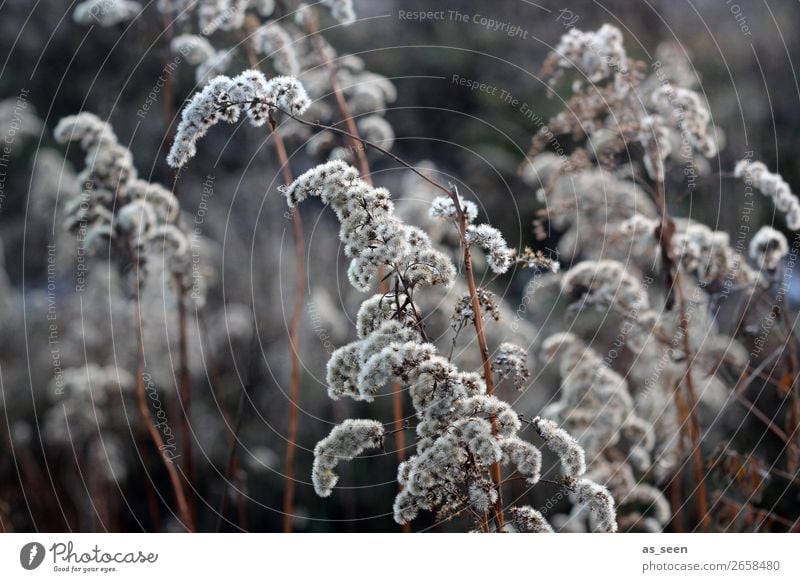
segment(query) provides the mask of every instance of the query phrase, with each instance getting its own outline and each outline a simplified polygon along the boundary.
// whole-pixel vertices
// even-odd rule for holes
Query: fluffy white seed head
[[[357,19],[353,5],[353,0],[321,0],[321,3],[325,5],[330,9],[332,17],[344,25],[352,24]]]
[[[627,312],[643,310],[649,308],[649,300],[646,292],[642,287],[639,281],[628,272],[623,264],[617,261],[609,260],[580,262],[569,270],[562,279],[561,286],[563,291],[567,294],[574,304],[584,304],[605,307],[613,306],[623,311]]]
[[[581,479],[576,481],[572,487],[574,492],[575,500],[579,504],[586,507],[590,513],[596,531],[612,533],[617,531],[618,527],[616,519],[616,511],[613,497],[605,487],[586,479]]]
[[[429,215],[433,218],[454,221],[458,220],[458,215],[453,198],[446,196],[438,196],[432,201]],[[477,205],[471,201],[466,200],[459,194],[459,204],[462,210],[466,214],[467,221],[470,225],[477,218],[478,212]]]
[[[554,533],[553,529],[542,514],[529,506],[516,506],[509,509],[510,514],[514,525],[519,533]]]
[[[387,150],[392,149],[395,139],[395,134],[391,125],[385,118],[380,115],[375,114],[362,117],[358,120],[357,125],[360,136],[368,141],[376,144]]]
[[[710,124],[711,116],[706,105],[699,94],[693,90],[675,86],[670,84],[662,84],[651,94],[651,101],[656,110],[664,119],[668,120],[678,127],[683,138],[706,157],[711,157],[717,154],[718,148],[713,132],[713,128]]]
[[[577,89],[585,83],[594,84],[609,78],[615,78],[627,72],[629,67],[627,55],[623,43],[623,35],[618,28],[609,24],[605,24],[596,31],[584,32],[574,28],[561,37],[560,41],[546,63],[545,68],[550,75],[549,84],[553,87],[569,69],[577,70],[580,76],[574,85]]]
[[[138,2],[126,0],[85,0],[76,6],[73,15],[73,19],[77,24],[86,25],[96,24],[102,26],[111,26],[131,20],[139,14],[142,10],[142,5]]]
[[[779,174],[770,172],[762,162],[754,161],[745,159],[738,162],[734,170],[734,175],[744,181],[746,185],[756,189],[766,196],[772,199],[777,209],[786,214],[787,225],[792,231],[800,230],[800,202],[789,186]]]
[[[83,112],[78,114],[62,118],[58,123],[54,131],[54,137],[60,143],[65,143],[78,140],[84,151],[94,147],[102,142],[117,143],[117,138],[111,126],[92,113]]]
[[[199,92],[194,95],[183,109],[172,147],[166,160],[171,167],[181,168],[196,154],[196,142],[205,135],[210,128],[220,121],[237,122],[241,113],[245,113],[253,125],[258,127],[266,123],[270,114],[278,108],[283,109],[293,115],[300,115],[309,107],[311,102],[302,85],[295,78],[282,76],[267,80],[260,71],[248,70],[233,78],[219,76],[215,77]]]
[[[468,226],[466,234],[466,240],[467,244],[480,246],[487,252],[487,261],[490,268],[493,272],[500,274],[507,272],[514,262],[515,256],[515,252],[507,246],[506,242],[499,230],[486,224],[482,224],[477,226],[473,225]]]
[[[206,38],[198,35],[190,34],[182,34],[173,38],[170,47],[173,53],[180,53],[189,65],[197,66],[209,60],[216,52],[214,48]]]
[[[506,342],[499,345],[493,364],[493,368],[498,375],[500,379],[508,379],[512,381],[515,387],[519,390],[523,389],[530,376],[530,372],[527,363],[527,351],[523,348],[515,344]]]
[[[569,477],[578,477],[585,473],[586,467],[584,451],[577,441],[564,430],[560,428],[552,421],[537,416],[533,421],[534,427],[549,449],[559,457],[564,474]]]
[[[384,429],[382,424],[373,420],[349,419],[336,426],[326,438],[318,442],[314,450],[314,461],[312,471],[312,479],[316,493],[322,497],[329,497],[338,480],[335,469],[340,460],[351,460],[367,449],[381,447]]]
[[[542,458],[541,451],[533,445],[516,437],[511,437],[502,441],[501,446],[503,453],[507,456],[509,461],[517,467],[517,471],[524,477],[529,484],[534,485],[538,482],[541,476]]]
[[[763,226],[756,234],[751,241],[749,247],[749,254],[752,259],[757,262],[760,267],[771,271],[775,270],[783,258],[789,251],[787,239],[780,231],[768,226]]]
[[[669,522],[672,517],[672,512],[669,502],[665,497],[661,490],[645,483],[636,483],[619,501],[620,507],[624,506],[633,505],[642,513],[655,520],[659,525],[659,531]]]
[[[270,58],[276,71],[280,74],[294,77],[300,74],[300,67],[293,39],[285,29],[275,22],[271,22],[257,29],[252,36],[253,43],[257,51]]]

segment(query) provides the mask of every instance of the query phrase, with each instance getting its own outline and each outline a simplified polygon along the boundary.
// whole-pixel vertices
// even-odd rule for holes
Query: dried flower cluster
[[[619,520],[626,530],[653,529],[660,532],[672,516],[669,505],[659,490],[642,482],[647,476],[661,471],[672,463],[671,449],[656,448],[655,429],[649,420],[638,416],[638,409],[644,406],[631,393],[627,381],[607,366],[597,352],[571,333],[561,333],[550,337],[542,344],[542,358],[545,363],[557,363],[562,380],[560,388],[560,399],[546,408],[543,414],[560,422],[575,436],[586,452],[588,467],[587,475],[595,481],[607,486],[619,504]],[[590,524],[584,522],[582,509],[575,506],[568,522],[560,523],[560,527],[572,530],[587,529]],[[670,423],[668,429],[675,428],[665,410],[654,421],[659,424]],[[650,504],[634,504],[634,495],[638,501],[643,492],[650,493]]]
[[[214,76],[224,73],[232,59],[232,53],[228,51],[216,51],[206,37],[192,34],[182,34],[174,38],[171,43],[171,51],[183,55],[187,63],[196,67],[195,72],[196,83],[202,84]]]
[[[637,312],[645,310],[649,307],[649,298],[640,283],[634,276],[630,274],[622,263],[615,261],[605,260],[603,261],[584,261],[574,266],[564,275],[561,285],[562,289],[573,304],[590,305],[600,308],[612,307],[627,312]]]
[[[515,262],[516,252],[509,248],[501,232],[492,226],[485,224],[480,225],[469,225],[467,229],[465,239],[467,244],[481,247],[486,251],[488,264],[491,270],[496,273],[501,274],[506,273]]]
[[[394,207],[387,190],[373,187],[361,179],[357,170],[340,161],[333,161],[318,166],[298,177],[293,184],[281,188],[289,206],[293,207],[310,196],[318,196],[335,211],[340,222],[340,239],[345,245],[345,253],[351,260],[348,276],[353,286],[360,290],[369,290],[371,282],[380,267],[385,267],[402,279],[405,288],[412,289],[419,285],[451,284],[455,275],[454,267],[445,255],[432,248],[429,237],[421,230],[404,224],[393,214]]]
[[[83,25],[87,25],[96,24],[102,26],[110,26],[131,20],[139,14],[142,10],[142,6],[139,2],[128,0],[85,0],[74,7],[73,18],[76,23]]]
[[[715,231],[700,223],[689,220],[678,220],[678,229],[673,239],[673,251],[687,273],[694,275],[707,291],[717,292],[723,284],[750,285],[759,282],[759,275],[744,261],[742,256],[731,247],[729,235],[725,232]]]
[[[745,184],[755,188],[764,195],[772,199],[777,209],[786,215],[787,226],[792,230],[800,230],[800,202],[789,186],[779,174],[771,173],[763,163],[749,160],[741,160],[735,166],[734,173],[736,177],[744,180]]]
[[[314,451],[314,463],[312,477],[316,493],[322,497],[329,497],[338,480],[338,475],[333,471],[340,460],[352,460],[366,449],[380,447],[382,443],[384,431],[383,426],[377,421],[349,419],[334,428],[328,436],[317,444]]]
[[[620,529],[628,531],[662,531],[678,507],[671,508],[662,491],[678,472],[691,473],[696,489],[692,494],[701,528],[713,520],[703,474],[704,420],[725,416],[734,384],[727,376],[729,367],[738,375],[748,368],[748,355],[742,343],[756,346],[749,356],[759,355],[771,339],[762,313],[752,308],[759,325],[736,329],[732,338],[722,332],[718,317],[723,299],[739,295],[753,302],[777,280],[775,273],[788,258],[789,243],[781,232],[767,225],[750,237],[748,226],[734,236],[687,218],[670,217],[667,185],[681,176],[693,192],[699,177],[711,174],[710,159],[725,143],[713,125],[706,101],[695,89],[697,78],[681,49],[674,45],[659,46],[652,74],[626,56],[619,30],[608,24],[596,32],[571,31],[564,35],[542,71],[553,89],[570,70],[578,74],[565,110],[551,118],[534,137],[529,155],[519,172],[545,206],[535,222],[539,239],[557,238],[559,255],[574,259],[564,275],[530,283],[529,290],[555,302],[556,284],[570,306],[574,333],[555,333],[542,344],[542,359],[559,365],[557,400],[542,413],[563,425],[586,450],[589,478],[608,487],[616,501]],[[792,230],[800,225],[800,205],[785,180],[748,158],[738,163],[733,175],[772,199]],[[588,532],[599,525],[582,506],[574,506],[569,515],[556,515],[550,520],[555,530]],[[681,469],[676,463],[681,454],[692,458],[692,469]],[[588,488],[574,497],[585,500],[592,496]],[[745,262],[749,239],[749,256],[759,269]],[[753,341],[754,328],[761,335]]]
[[[256,50],[272,60],[273,65],[278,74],[294,77],[298,76],[301,71],[294,45],[294,39],[285,29],[275,22],[271,22],[258,28],[252,33],[251,38]]]
[[[335,499],[370,471],[347,475],[340,461],[378,468],[397,458],[390,499],[377,500],[407,532],[420,516],[483,532],[659,532],[684,525],[711,532],[729,509],[736,523],[782,523],[780,512],[759,508],[767,481],[776,477],[790,482],[800,466],[800,392],[796,391],[797,349],[792,343],[790,279],[796,247],[778,228],[754,226],[749,211],[736,235],[679,214],[706,190],[725,145],[685,51],[677,42],[658,46],[651,66],[629,57],[620,28],[609,24],[588,32],[569,27],[543,65],[549,97],[564,98],[564,109],[548,120],[531,117],[538,129],[518,173],[533,193],[535,242],[507,239],[496,223],[479,223],[479,213],[491,216],[499,206],[441,185],[435,164],[386,156],[408,170],[395,200],[370,166],[396,145],[392,106],[398,91],[389,77],[370,71],[359,56],[339,53],[320,32],[330,26],[343,34],[357,19],[353,0],[324,0],[296,5],[266,0],[156,0],[172,59],[164,73],[183,61],[194,68],[196,88],[183,87],[174,74],[160,94],[169,125],[174,101],[188,94],[167,160],[181,195],[201,139],[217,124],[247,121],[274,150],[285,182],[280,188],[294,232],[295,304],[287,342],[273,341],[263,347],[285,356],[290,380],[284,499],[284,530],[303,521],[297,475],[309,469],[315,494]],[[265,444],[246,459],[215,445],[250,432],[228,411],[232,394],[227,379],[241,380],[239,357],[256,338],[264,311],[268,329],[282,326],[271,305],[284,298],[283,258],[266,253],[264,266],[251,272],[263,293],[249,305],[218,303],[210,313],[189,313],[190,298],[203,308],[206,289],[195,260],[214,250],[198,244],[212,188],[203,184],[201,204],[191,227],[171,190],[139,177],[131,148],[97,115],[82,113],[62,119],[54,131],[57,142],[79,146],[83,160],[76,173],[58,150],[37,150],[30,191],[33,220],[64,218],[64,253],[107,257],[91,263],[88,283],[72,302],[58,298],[62,353],[50,352],[43,368],[57,370],[44,401],[42,442],[93,467],[84,484],[103,525],[109,492],[137,463],[126,457],[127,400],[136,396],[142,423],[130,435],[139,441],[143,427],[165,462],[178,445],[186,461],[165,463],[179,520],[163,527],[193,529],[203,470],[226,466],[220,520],[228,520],[229,481],[234,484],[245,515],[246,470],[273,471],[278,456]],[[306,250],[300,205],[310,197],[335,215],[350,287],[340,290],[341,310],[324,284],[307,282],[310,273],[327,280],[343,274],[339,262]],[[733,176],[772,200],[790,230],[800,230],[800,202],[781,176],[749,157],[736,164]],[[317,368],[326,367],[327,396],[359,417],[328,424],[311,454],[298,443],[321,436],[298,415],[302,398],[319,413],[318,401],[301,389]],[[144,1],[79,0],[71,15],[86,26],[127,26],[146,22]],[[10,137],[38,134],[44,125],[20,99],[0,101],[0,129]],[[66,278],[55,251],[47,256],[47,286],[20,298],[50,316],[56,285]],[[16,307],[13,280],[0,265],[0,326],[30,325]],[[255,196],[243,200],[269,223],[256,241],[268,248],[283,236],[280,213],[262,212]],[[192,383],[207,380],[224,423],[211,423],[205,401],[191,409]],[[733,437],[745,422],[757,422],[765,437],[740,455]],[[210,463],[192,473],[192,442],[211,452]],[[29,425],[8,425],[12,445],[33,440]],[[183,435],[158,421],[179,403]],[[305,306],[322,350],[304,344]],[[337,236],[321,213],[319,236],[328,249]],[[248,388],[254,393],[261,372],[258,361],[247,364]],[[552,486],[564,494],[544,509],[539,491]],[[94,331],[107,324],[132,321],[122,333]],[[769,467],[758,458],[772,448],[781,450]],[[720,313],[737,311],[735,330]],[[236,254],[242,241],[225,236]],[[108,310],[82,308],[108,302]],[[164,296],[167,278],[176,293]]]
[[[160,185],[138,178],[131,152],[119,142],[111,126],[93,114],[85,112],[61,119],[54,132],[56,139],[63,143],[77,141],[85,152],[85,168],[76,176],[84,190],[73,192],[65,202],[65,228],[76,234],[81,245],[92,253],[110,245],[116,251],[111,256],[119,261],[120,272],[126,272],[130,261],[139,266],[136,284],[143,285],[147,257],[160,250],[169,270],[183,286],[190,287],[193,280],[197,282],[195,300],[202,304],[202,278],[199,272],[193,271],[187,237],[179,221],[179,204],[172,192]]]
[[[606,23],[596,32],[584,32],[574,28],[564,35],[545,64],[545,70],[550,72],[549,85],[555,86],[567,70],[573,69],[579,72],[582,78],[577,79],[573,87],[576,91],[585,83],[596,83],[605,79],[626,73],[628,68],[628,59],[623,43],[623,36],[619,29]]]
[[[486,515],[498,500],[498,490],[491,473],[492,467],[512,462],[531,485],[539,480],[542,453],[516,435],[522,425],[516,413],[504,402],[488,394],[485,382],[475,373],[462,372],[427,340],[420,313],[413,300],[422,287],[451,284],[456,273],[448,257],[431,247],[430,239],[419,229],[406,225],[396,217],[388,191],[365,184],[355,169],[334,160],[311,170],[281,189],[292,208],[310,196],[318,196],[335,211],[341,224],[340,237],[351,260],[349,275],[354,288],[367,291],[379,267],[396,278],[395,293],[375,295],[363,303],[357,318],[358,340],[335,350],[328,365],[329,395],[334,398],[346,397],[372,402],[384,386],[396,381],[408,387],[418,423],[416,454],[398,467],[398,481],[402,488],[394,503],[395,520],[400,524],[413,520],[421,510],[436,511],[441,518],[452,517],[468,510],[477,516]],[[382,433],[374,421],[356,421],[358,427],[369,426],[370,430],[354,438],[352,424],[339,425],[316,449],[314,480],[317,491],[326,496],[336,481],[331,460],[322,456],[332,447],[345,459],[367,442],[375,444]],[[572,481],[584,472],[582,449],[559,428],[548,433],[546,441],[559,455],[568,454],[570,459],[582,459],[569,466],[565,484],[579,495],[587,486],[581,481]],[[527,377],[523,350],[506,344],[500,348],[499,373],[519,379]],[[595,494],[581,497],[609,530],[613,532],[613,500],[601,507]],[[471,241],[499,253],[499,232],[489,227],[474,229]],[[571,449],[566,453],[554,444],[559,437]]]
[[[278,109],[282,109],[292,114],[301,114],[310,106],[310,101],[303,87],[297,80],[290,77],[276,77],[267,81],[263,74],[254,70],[248,70],[233,78],[218,76],[213,79],[199,92],[195,94],[183,109],[173,144],[168,156],[168,163],[173,167],[179,168],[186,164],[196,153],[196,142],[206,134],[210,128],[220,121],[235,123],[244,112],[252,124],[257,127],[265,124],[270,116]]]
[[[789,252],[788,243],[784,234],[771,227],[763,225],[751,240],[749,247],[749,252],[750,256],[760,267],[769,271],[774,271],[778,266],[783,258]]]
[[[493,363],[495,371],[500,379],[510,379],[518,390],[522,390],[530,377],[527,360],[527,351],[518,345],[506,342],[499,346]]]
[[[327,6],[330,10],[333,17],[341,23],[345,25],[352,24],[356,18],[352,0],[321,0],[321,3]]]

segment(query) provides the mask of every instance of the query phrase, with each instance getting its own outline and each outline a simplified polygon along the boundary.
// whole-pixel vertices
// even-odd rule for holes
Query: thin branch
[[[312,121],[305,120],[279,107],[275,107],[276,110],[289,117],[300,124],[320,130],[325,130],[357,140],[366,147],[369,147],[390,158],[411,171],[428,183],[442,192],[446,195],[451,197],[451,191],[446,187],[432,179],[416,168],[392,152],[366,139],[339,128]],[[242,102],[237,104],[246,104],[251,102]]]
[[[136,394],[139,412],[147,428],[151,438],[168,473],[177,503],[183,526],[189,531],[194,531],[194,522],[186,498],[181,480],[177,470],[172,460],[166,458],[163,452],[165,450],[163,440],[152,418],[147,401],[144,376],[145,370],[143,327],[141,316],[139,280],[134,282],[135,290],[133,304],[134,310],[134,321],[136,328],[137,347]]]
[[[493,372],[483,322],[483,316],[474,276],[470,247],[466,237],[467,233],[468,219],[461,205],[456,187],[452,185],[449,194],[454,203],[456,209],[464,262],[464,273],[468,287],[474,319],[474,324],[483,367],[483,373],[488,395],[492,396],[494,392]],[[502,495],[502,478],[500,464],[496,462],[491,465],[491,474],[497,494],[497,498],[494,505],[494,516],[497,531],[501,531],[505,525]],[[491,419],[492,436],[497,436],[497,426],[496,417],[492,414]]]
[[[350,140],[359,163],[359,170],[362,178],[372,185],[369,166],[365,151],[359,147],[359,143],[363,143],[359,135],[357,127],[338,80],[338,72],[333,61],[327,57],[325,49],[325,42],[320,33],[315,12],[311,14],[306,24],[312,41],[319,56],[323,61],[328,73],[330,83],[337,103],[348,129]]]

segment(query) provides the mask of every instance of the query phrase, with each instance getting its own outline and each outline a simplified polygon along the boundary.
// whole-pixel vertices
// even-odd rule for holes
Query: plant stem
[[[296,208],[291,211],[294,232],[295,252],[295,301],[293,314],[290,324],[289,337],[291,353],[290,390],[290,410],[285,463],[286,483],[283,508],[283,532],[291,532],[294,509],[296,454],[296,443],[298,431],[298,424],[300,389],[300,366],[298,348],[298,338],[305,293],[305,257],[303,224],[298,209]],[[278,130],[274,119],[270,118],[270,126],[286,184],[290,184],[293,180],[285,144]]]
[[[186,291],[180,279],[176,276],[176,284],[178,288],[178,316],[179,348],[179,398],[182,410],[181,420],[182,440],[184,448],[183,465],[184,476],[188,483],[193,483],[192,445],[193,441],[191,426],[191,414],[192,389],[188,361],[188,339],[187,326]],[[194,495],[188,493],[188,502],[193,521],[197,521],[197,507]]]
[[[137,349],[136,394],[139,412],[148,430],[150,436],[167,471],[174,493],[183,525],[190,532],[195,531],[194,522],[186,500],[182,482],[173,462],[163,454],[164,444],[158,429],[154,423],[147,404],[145,388],[145,365],[143,327],[141,315],[139,281],[134,282],[135,290],[133,303],[134,311],[134,320],[136,325]]]
[[[358,129],[338,80],[338,73],[335,63],[326,56],[324,41],[320,32],[316,15],[309,19],[308,30],[318,55],[323,60],[328,72],[329,81],[339,109],[350,134],[348,138],[358,162],[360,177],[372,186],[372,178],[364,144],[361,139]],[[395,439],[398,464],[404,463],[407,457],[405,447],[405,437],[403,425],[404,416],[402,386],[395,381],[392,385],[392,407],[394,426],[396,433]],[[389,290],[388,282],[384,279],[382,266],[378,271],[377,277],[380,282],[378,288],[379,293],[386,294]],[[401,526],[404,533],[411,533],[410,523],[406,523]],[[402,491],[402,484],[398,489]]]
[[[289,330],[289,340],[291,353],[290,390],[290,405],[285,462],[286,486],[284,491],[283,510],[283,532],[292,532],[292,523],[294,511],[296,448],[299,409],[297,404],[300,397],[300,366],[298,348],[298,337],[305,295],[305,257],[303,225],[299,210],[295,208],[291,211],[295,246],[295,302]],[[289,162],[288,155],[284,141],[278,130],[274,117],[270,115],[269,122],[284,180],[287,185],[294,181]],[[252,69],[259,69],[258,62],[250,38],[257,25],[252,19],[246,19],[246,37],[245,42],[248,60]]]
[[[458,221],[464,260],[464,269],[471,301],[471,305],[474,315],[474,324],[483,366],[485,384],[489,397],[494,394],[493,372],[487,342],[483,325],[482,312],[475,282],[471,257],[470,247],[466,240],[467,226],[467,219],[466,214],[461,207],[458,194],[454,187],[451,194],[458,216]],[[494,517],[496,524],[496,531],[500,532],[505,525],[502,496],[502,478],[500,464],[496,462],[491,465],[491,474],[497,494],[497,499],[494,505]],[[492,434],[496,437],[497,433],[496,417],[492,414],[491,419]]]
[[[335,65],[331,59],[327,58],[323,39],[319,31],[316,15],[309,18],[307,28],[319,57],[323,60],[328,72],[329,80],[338,106],[343,116],[349,132],[349,138],[359,164],[359,169],[362,179],[371,184],[370,170],[367,158],[355,122],[338,81],[338,72]]]
[[[458,213],[461,240],[464,251],[465,271],[473,310],[475,314],[475,325],[484,371],[484,379],[487,386],[487,393],[492,396],[494,389],[492,370],[487,343],[483,326],[482,313],[475,283],[469,246],[466,242],[466,234],[467,220],[454,189],[448,189],[430,178],[391,152],[374,143],[341,129],[317,123],[304,120],[282,109],[277,108],[282,113],[302,124],[319,129],[326,129],[356,139],[366,146],[370,147],[393,159],[416,174],[424,180],[453,199]],[[498,497],[494,507],[494,517],[499,531],[505,524],[500,482],[502,481],[499,463],[494,463],[491,469],[492,477],[497,489]],[[492,433],[496,435],[496,419],[492,416]]]
[[[800,384],[798,384],[798,371],[800,367],[797,354],[797,344],[794,332],[794,324],[788,316],[785,308],[779,308],[784,324],[787,328],[786,337],[786,344],[789,349],[789,370],[780,383],[786,389],[790,404],[785,423],[785,430],[790,436],[791,444],[796,446],[790,446],[787,451],[787,470],[791,473],[795,473],[800,465],[800,456],[797,452],[796,441],[800,436]]]
[[[292,532],[292,522],[294,510],[296,448],[298,428],[298,403],[300,395],[300,368],[298,348],[298,338],[305,293],[305,265],[304,232],[299,210],[296,208],[291,211],[294,232],[295,252],[295,301],[293,314],[290,324],[289,337],[291,353],[290,390],[290,408],[285,467],[286,477],[286,487],[284,493],[283,516],[283,532]],[[293,180],[285,145],[273,119],[271,117],[270,126],[286,184],[290,184]]]
[[[675,260],[672,242],[676,227],[668,212],[663,180],[656,181],[655,193],[661,216],[661,224],[656,233],[659,241],[667,275],[668,294],[667,309],[671,309],[674,303],[674,293],[678,294],[679,322],[683,349],[686,360],[685,383],[688,399],[688,431],[693,454],[695,478],[697,485],[697,501],[701,530],[706,531],[709,524],[708,502],[700,437],[701,432],[698,416],[698,402],[692,372],[694,357],[692,353],[689,335],[689,317],[687,303],[682,283],[681,265]],[[677,389],[673,394],[678,395]]]
[[[366,147],[372,148],[384,155],[390,158],[411,171],[428,183],[448,196],[452,196],[452,192],[446,187],[427,176],[419,170],[392,152],[370,141],[348,132],[339,128],[311,121],[305,120],[280,107],[276,107],[275,109],[295,121],[303,125],[321,130],[327,130],[345,136],[352,137],[356,139]],[[237,104],[245,104],[250,102],[241,102]]]
[[[192,391],[188,360],[188,346],[187,317],[185,301],[186,291],[178,275],[174,279],[178,294],[179,374],[178,397],[182,407],[181,420],[182,443],[184,447],[183,466],[184,477],[190,485],[193,481],[192,439],[190,421],[191,395]],[[175,91],[175,81],[171,70],[164,81],[163,96],[163,118],[166,129],[165,144],[167,149],[171,149],[174,139],[175,128],[173,122],[176,113],[174,105]],[[166,11],[161,13],[163,32],[167,55],[169,56],[174,35],[171,25],[172,14]],[[197,522],[197,506],[195,496],[189,492],[187,500],[193,524]],[[169,166],[169,174],[173,185],[172,192],[177,196],[176,170]]]
[[[305,265],[303,228],[298,209],[295,209],[292,213],[295,243],[296,279],[295,304],[294,311],[290,325],[290,347],[292,351],[291,366],[290,393],[291,405],[287,438],[286,461],[286,476],[287,484],[284,497],[284,532],[291,532],[292,528],[293,509],[295,485],[295,468],[296,444],[298,429],[298,408],[297,403],[300,396],[300,367],[298,349],[298,336],[304,300],[305,282]]]

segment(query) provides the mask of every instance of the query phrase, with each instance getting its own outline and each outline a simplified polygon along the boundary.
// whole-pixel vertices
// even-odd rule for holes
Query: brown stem
[[[134,319],[137,330],[137,347],[136,394],[139,412],[148,430],[150,436],[168,473],[183,524],[187,531],[194,531],[194,523],[185,496],[182,482],[173,462],[163,454],[165,450],[164,444],[158,429],[153,421],[147,402],[145,388],[145,364],[143,331],[141,315],[139,281],[134,282],[135,290],[133,303],[134,309]]]
[[[474,324],[483,367],[484,377],[488,395],[492,396],[494,392],[493,373],[484,327],[481,307],[477,292],[473,270],[470,247],[466,240],[467,226],[467,217],[461,206],[457,191],[453,188],[450,194],[457,210],[459,227],[464,261],[464,270],[471,301],[471,305],[474,315]],[[494,505],[494,515],[497,531],[501,531],[505,525],[502,496],[502,478],[500,464],[496,462],[491,465],[491,474],[497,493],[497,499]],[[496,437],[497,433],[496,417],[492,414],[491,419],[492,434]]]
[[[360,136],[358,129],[338,80],[338,73],[335,63],[326,56],[324,41],[320,33],[316,16],[309,18],[308,31],[320,59],[324,61],[328,73],[329,81],[339,109],[350,134],[348,138],[358,162],[360,176],[367,184],[372,184],[371,174],[365,148]],[[403,397],[401,385],[396,381],[392,386],[392,397],[393,427],[396,432],[395,440],[396,444],[396,454],[399,464],[406,461],[405,439],[403,423]],[[389,289],[388,281],[384,280],[384,272],[382,266],[378,271],[377,277],[380,282],[378,289],[379,293],[384,294],[388,293]],[[406,523],[401,526],[404,533],[411,533],[410,523]],[[398,485],[400,492],[404,488]]]
[[[371,184],[370,170],[366,154],[363,148],[357,127],[338,81],[338,72],[333,61],[327,57],[325,50],[325,42],[320,34],[317,20],[315,14],[308,19],[308,31],[319,57],[323,60],[328,72],[330,84],[338,106],[342,114],[350,134],[349,138],[354,152],[357,158],[362,179]]]
[[[672,526],[674,532],[684,532],[683,514],[682,475],[686,461],[682,456],[676,464],[675,470],[669,483],[670,493],[670,501],[672,513]],[[679,429],[681,433],[678,440],[678,448],[682,450],[685,446],[685,439],[686,435],[682,429],[687,423],[688,412],[684,400],[680,391],[680,383],[676,382],[673,391]]]
[[[244,407],[244,399],[245,390],[241,390],[239,397],[234,426],[232,430],[232,440],[224,474],[224,482],[217,520],[216,531],[220,531],[222,523],[226,510],[227,503],[228,485],[229,481],[233,478],[238,466],[237,446],[238,442],[238,435],[241,429]]]
[[[708,527],[710,518],[708,511],[708,499],[705,481],[704,464],[700,442],[701,436],[701,429],[698,414],[698,401],[692,371],[694,356],[691,352],[689,337],[687,308],[685,295],[682,287],[680,270],[676,270],[675,279],[679,300],[680,320],[680,328],[682,332],[683,349],[687,362],[685,375],[688,400],[689,433],[693,454],[695,478],[697,485],[698,505],[701,529],[705,531]]]
[[[172,69],[164,80],[163,93],[163,116],[166,129],[165,144],[164,144],[168,152],[171,148],[174,140],[175,126],[173,123],[176,113],[174,105],[175,86]],[[173,32],[170,20],[172,15],[166,12],[162,12],[161,16],[167,55],[169,56],[171,52],[171,45],[173,37]],[[172,184],[176,184],[177,170],[170,166],[168,169]],[[169,63],[165,67],[165,72]]]
[[[694,356],[691,351],[689,332],[689,319],[685,294],[683,289],[680,264],[675,260],[672,241],[676,229],[667,207],[663,181],[657,180],[655,189],[656,201],[660,209],[661,224],[656,233],[661,247],[661,253],[667,275],[667,309],[671,309],[675,292],[677,292],[679,308],[679,328],[682,335],[682,344],[686,360],[685,383],[688,399],[688,431],[691,442],[694,464],[695,479],[697,483],[697,498],[701,529],[705,531],[709,525],[708,502],[700,438],[701,433],[698,415],[698,404],[692,371]],[[678,394],[677,390],[673,393]]]
[[[178,288],[178,317],[179,349],[179,397],[182,409],[181,418],[181,424],[182,440],[184,448],[183,463],[183,470],[185,478],[190,485],[193,481],[192,442],[191,419],[190,415],[192,396],[192,389],[188,361],[188,343],[186,297],[186,291],[180,278],[176,275],[176,284]],[[188,492],[188,502],[193,522],[197,521],[197,506],[195,496]]]
[[[779,308],[784,324],[787,329],[786,344],[789,349],[789,358],[790,366],[788,374],[780,382],[786,386],[790,403],[790,407],[786,416],[785,427],[786,433],[793,436],[791,443],[787,451],[787,471],[794,473],[800,466],[800,456],[795,441],[798,437],[794,435],[800,435],[800,389],[800,385],[797,380],[800,367],[797,355],[797,343],[794,334],[794,324],[790,321],[785,308]]]
[[[9,513],[9,505],[5,502],[0,499],[0,533],[9,533],[13,532],[13,528],[10,520]]]
[[[298,338],[305,293],[305,256],[303,224],[297,208],[291,211],[294,232],[295,252],[295,303],[289,331],[289,340],[291,352],[290,389],[290,405],[285,462],[286,484],[283,503],[283,532],[292,532],[292,523],[294,510],[296,450],[299,411],[298,406],[300,394],[300,366],[298,350]],[[285,144],[274,119],[271,115],[269,122],[284,180],[287,185],[294,181]],[[251,68],[258,69],[258,61],[250,38],[257,24],[251,19],[247,19],[245,28],[248,37],[245,41],[246,52]]]
[[[159,500],[156,495],[155,486],[149,478],[144,481],[145,494],[147,501],[148,508],[152,525],[154,531],[160,531],[162,522],[160,512]],[[147,451],[142,452],[143,459],[147,458]],[[141,446],[144,449],[144,444],[140,445],[137,441],[137,447]],[[143,460],[144,464],[148,464],[149,461]],[[147,440],[143,436],[141,440]]]
[[[339,128],[303,119],[280,107],[275,107],[275,109],[300,124],[320,130],[325,130],[356,139],[366,147],[369,147],[390,158],[411,171],[419,177],[448,196],[452,196],[452,192],[447,188],[429,177],[409,163],[390,151],[370,141]],[[251,103],[251,101],[236,103],[241,104]]]
[[[304,300],[305,282],[305,259],[303,227],[298,210],[294,209],[292,217],[294,227],[296,274],[296,286],[294,311],[290,325],[290,346],[292,351],[291,366],[290,395],[291,405],[287,438],[286,461],[286,476],[287,484],[284,496],[284,532],[291,532],[292,528],[293,508],[295,484],[295,468],[296,446],[298,427],[298,408],[297,403],[300,396],[300,366],[298,350],[298,336]]]
[[[283,532],[292,532],[292,523],[294,511],[296,449],[297,440],[300,390],[300,366],[298,348],[298,337],[304,301],[305,287],[305,257],[303,223],[299,213],[299,209],[295,208],[291,212],[294,231],[295,249],[295,301],[293,314],[290,324],[289,337],[291,353],[290,392],[290,409],[285,462],[286,486],[284,493],[283,516]],[[277,128],[275,121],[271,117],[270,126],[286,184],[290,184],[293,180],[285,144]]]
[[[178,290],[178,322],[179,344],[179,383],[178,396],[182,406],[181,421],[181,432],[184,449],[183,464],[184,477],[190,485],[193,481],[192,442],[190,423],[191,385],[188,362],[187,319],[185,300],[185,290],[179,277],[175,277]],[[170,149],[174,140],[175,127],[173,123],[176,113],[174,105],[175,87],[172,70],[170,70],[164,82],[163,93],[163,117],[166,128],[165,143],[166,148]],[[173,31],[171,27],[171,13],[164,11],[161,15],[167,54],[169,57],[173,35]],[[190,523],[196,523],[197,517],[197,506],[195,497],[189,492],[187,501],[191,518]],[[176,180],[176,170],[170,167],[169,171],[173,188],[173,193],[177,195],[175,190]]]

